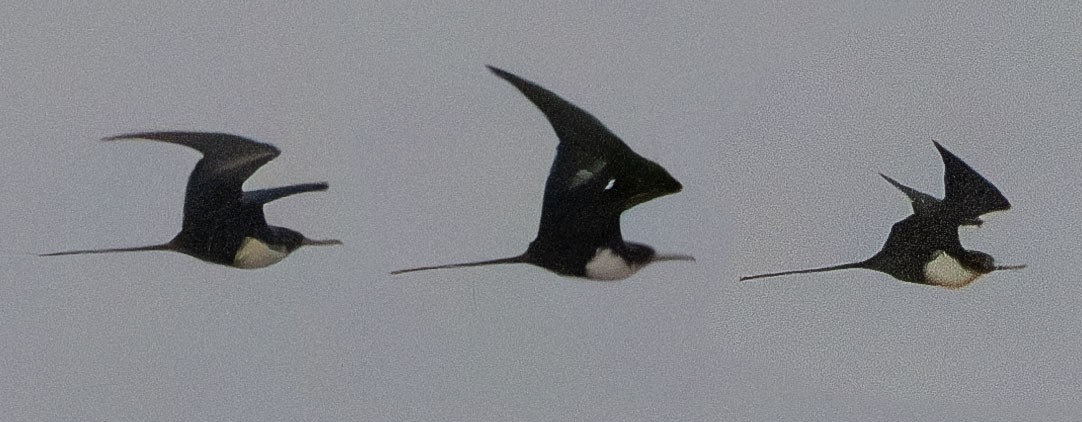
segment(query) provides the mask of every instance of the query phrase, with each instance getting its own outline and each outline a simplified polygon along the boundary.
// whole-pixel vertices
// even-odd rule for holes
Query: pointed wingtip
[[[937,142],[933,141],[941,156],[944,164],[945,201],[955,204],[959,204],[965,211],[970,213],[975,217],[989,212],[1010,209],[1010,203],[997,187],[958,156],[954,154]]]
[[[132,132],[101,138],[101,141],[132,140],[144,139],[145,140],[162,140],[163,137],[173,137],[184,134],[194,134],[195,132],[162,131],[161,131],[145,131],[141,132]],[[205,133],[205,135],[220,135],[217,133]]]
[[[318,182],[314,182],[310,183],[314,188],[314,190],[319,191],[327,191],[329,188],[329,183],[326,181],[322,181]]]
[[[265,159],[268,161],[278,156],[282,152],[272,144],[257,141],[250,138],[223,132],[164,131],[141,132],[127,133],[103,138],[102,141],[128,140],[150,140],[182,145],[196,150],[208,157],[230,159],[237,157],[243,157],[249,160]]]
[[[931,195],[919,191],[913,188],[904,185],[892,178],[882,173],[879,173],[882,178],[899,190],[903,192],[913,205],[914,212],[920,212],[928,210],[938,205],[940,201],[939,199]]]
[[[896,180],[880,172],[880,176],[884,179],[890,184],[897,189],[903,192],[910,201],[915,204],[920,201],[922,193],[919,192],[902,184]],[[916,208],[913,209],[916,211]]]
[[[937,141],[933,140],[932,142],[940,154],[943,159],[945,163],[950,160],[962,161],[957,156],[948,150],[941,144]]]
[[[497,67],[490,65],[486,65],[486,68],[491,72],[502,79],[512,83],[514,85],[519,86],[522,84],[529,84],[529,82],[516,75]]]
[[[900,185],[900,183],[888,176],[881,172],[877,173],[884,179],[896,187]]]
[[[947,151],[945,147],[940,143],[937,141],[933,139],[932,141],[937,150],[938,150],[942,153]]]

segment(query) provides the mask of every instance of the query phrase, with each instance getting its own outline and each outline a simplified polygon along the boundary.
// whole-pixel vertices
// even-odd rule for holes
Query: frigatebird
[[[275,200],[298,193],[327,190],[328,186],[326,182],[301,184],[246,192],[242,190],[243,183],[259,168],[279,155],[280,151],[272,145],[225,133],[187,132],[143,132],[108,137],[104,141],[137,139],[154,140],[186,146],[201,152],[204,156],[196,165],[188,180],[184,205],[182,229],[171,241],[162,244],[136,247],[70,251],[42,254],[48,256],[140,251],[176,251],[212,263],[246,269],[261,268],[277,263],[301,246],[342,244],[337,240],[312,240],[291,229],[268,225],[265,219],[263,205]]]
[[[515,263],[533,264],[561,275],[600,280],[620,280],[628,277],[649,263],[672,260],[695,260],[689,255],[657,254],[650,246],[624,241],[620,228],[620,216],[624,211],[649,200],[681,191],[682,185],[661,166],[637,154],[591,114],[542,87],[503,70],[488,65],[490,71],[513,85],[542,111],[552,126],[559,140],[556,156],[546,182],[542,206],[542,214],[537,235],[523,254],[512,257],[476,262],[405,269],[391,272],[395,274],[424,270]]]
[[[911,200],[914,214],[894,224],[884,245],[878,253],[865,261],[811,269],[788,271],[741,277],[742,280],[797,274],[856,268],[880,271],[903,281],[952,288],[964,287],[983,275],[998,270],[1022,269],[1024,265],[996,265],[994,259],[988,254],[963,248],[960,242],[958,230],[961,225],[981,225],[980,216],[990,212],[1010,209],[1010,203],[994,185],[937,142],[933,141],[944,162],[945,197],[941,200],[903,185],[881,174],[890,183],[904,192]]]

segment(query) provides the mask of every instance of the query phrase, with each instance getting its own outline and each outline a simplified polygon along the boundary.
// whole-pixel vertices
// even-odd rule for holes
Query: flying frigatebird
[[[395,271],[391,274],[434,269],[517,263],[527,263],[542,267],[558,274],[598,280],[620,280],[628,277],[649,263],[672,260],[695,260],[689,255],[657,254],[650,246],[624,241],[620,228],[620,214],[634,206],[658,197],[678,192],[683,188],[663,167],[637,154],[592,115],[544,88],[503,70],[490,66],[489,70],[513,85],[544,113],[559,138],[557,153],[546,182],[540,224],[537,235],[523,254],[512,257],[476,262],[415,268]]]
[[[886,242],[878,253],[864,261],[811,269],[788,271],[741,277],[741,280],[857,268],[879,271],[903,281],[952,288],[964,287],[983,275],[998,270],[1022,269],[1024,265],[996,265],[993,258],[988,254],[963,248],[959,239],[958,228],[963,225],[981,225],[980,216],[990,212],[1010,209],[1010,203],[994,185],[937,142],[933,141],[944,162],[945,197],[941,200],[903,185],[882,174],[887,181],[904,192],[911,200],[914,214],[894,224]]]
[[[279,155],[280,151],[274,146],[231,134],[196,132],[145,132],[108,137],[105,141],[136,139],[154,140],[186,146],[201,152],[204,156],[196,165],[188,180],[184,205],[182,229],[171,241],[162,244],[136,247],[70,251],[42,254],[48,256],[140,251],[177,251],[205,261],[243,269],[261,268],[277,263],[301,246],[342,244],[337,240],[312,240],[291,229],[268,225],[264,216],[263,205],[275,200],[298,193],[327,190],[328,186],[326,182],[301,184],[246,192],[242,190],[243,183],[259,168]]]

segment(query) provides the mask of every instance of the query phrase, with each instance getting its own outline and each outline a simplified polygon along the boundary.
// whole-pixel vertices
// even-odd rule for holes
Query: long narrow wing
[[[257,169],[279,155],[280,151],[274,146],[231,134],[199,132],[144,132],[114,136],[104,140],[145,139],[171,143],[190,147],[202,153],[203,157],[196,165],[191,174],[187,186],[184,209],[184,229],[192,229],[206,227],[222,213],[236,213],[243,195],[242,185]],[[248,207],[247,212],[258,221],[252,221],[254,225],[264,224],[261,209]]]
[[[316,183],[309,183],[273,188],[243,192],[242,199],[245,203],[262,205],[284,197],[306,192],[321,191],[326,191],[329,187],[326,182],[318,182]]]
[[[678,192],[683,187],[660,166],[638,155],[591,114],[563,99],[546,89],[503,70],[489,66],[491,71],[512,84],[544,113],[560,140],[555,158],[546,183],[540,226],[535,244],[545,247],[567,246],[573,244],[588,248],[622,240],[618,218],[623,211],[637,204],[667,194]]]
[[[554,129],[562,144],[578,149],[587,150],[593,155],[634,154],[627,145],[608,129],[595,117],[586,111],[565,100],[554,93],[540,86],[501,69],[491,66],[487,66],[490,71],[513,85],[542,111]]]
[[[904,185],[880,172],[880,176],[905,194],[911,202],[914,213],[922,213],[932,211],[938,207],[941,201],[937,198]]]
[[[955,210],[963,217],[973,218],[994,211],[1006,210],[1010,208],[1010,203],[994,185],[958,157],[947,150],[937,142],[933,141],[941,155],[945,166],[944,180],[945,184],[945,192],[944,205]]]

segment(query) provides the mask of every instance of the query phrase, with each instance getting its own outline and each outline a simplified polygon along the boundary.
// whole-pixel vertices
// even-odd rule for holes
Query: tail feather
[[[111,248],[105,249],[77,250],[40,254],[37,256],[59,256],[85,254],[95,254],[121,252],[155,251],[175,251],[176,247],[175,247],[172,242],[163,244],[134,247]]]
[[[779,272],[740,277],[740,281],[745,281],[754,279],[780,276],[785,275],[810,273],[832,271],[836,270],[862,268],[866,268],[866,263],[862,261],[863,262],[850,263],[832,266],[810,269],[794,270]]]
[[[465,263],[452,264],[432,266],[421,267],[392,271],[390,275],[396,275],[410,272],[430,270],[479,266],[518,263],[528,263],[525,254],[519,256],[481,261]]]

